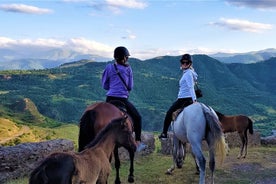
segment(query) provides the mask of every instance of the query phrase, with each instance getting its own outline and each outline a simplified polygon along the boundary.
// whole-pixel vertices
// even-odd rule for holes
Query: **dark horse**
[[[93,140],[100,130],[104,128],[112,119],[117,118],[122,116],[125,112],[122,111],[117,107],[116,106],[106,102],[98,102],[87,107],[84,113],[81,118],[79,126],[80,126],[79,133],[79,151],[82,151],[87,144],[92,140]],[[128,178],[128,182],[132,183],[133,181],[134,183],[134,174],[133,176],[134,168],[134,160],[135,152],[132,148],[127,146],[122,146],[127,149],[129,153],[130,163],[129,173]],[[120,162],[119,158],[118,149],[121,145],[116,145],[114,149],[115,166],[116,172],[116,176],[115,183],[117,184],[121,183],[119,175]],[[132,124],[132,122],[131,118],[128,118],[127,121],[128,123]]]
[[[222,129],[224,133],[231,132],[235,132],[237,131],[241,139],[242,143],[241,147],[240,152],[237,158],[241,158],[239,157],[245,158],[247,154],[247,147],[248,143],[247,130],[249,130],[249,134],[253,134],[253,124],[252,120],[248,117],[244,115],[240,115],[230,116],[225,115],[217,111],[216,112],[216,113],[218,116],[222,126]]]
[[[111,167],[109,159],[113,152],[115,145],[120,145],[125,146],[131,148],[134,152],[136,149],[136,144],[132,134],[131,128],[126,121],[127,116],[112,120],[97,136],[92,142],[87,145],[86,149],[79,153],[73,152],[57,152],[50,155],[43,161],[41,163],[30,175],[29,184],[84,184],[82,183],[91,184],[106,184],[111,171]]]

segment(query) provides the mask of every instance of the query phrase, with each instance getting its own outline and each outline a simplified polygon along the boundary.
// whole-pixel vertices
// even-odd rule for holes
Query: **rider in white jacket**
[[[194,87],[198,76],[197,74],[192,67],[192,59],[190,55],[188,54],[184,54],[180,60],[181,66],[180,68],[183,70],[183,74],[179,82],[179,88],[178,97],[177,99],[172,105],[167,112],[165,118],[163,127],[163,131],[159,137],[161,139],[166,139],[167,137],[167,132],[169,127],[172,120],[172,113],[178,109],[183,108],[197,101]]]

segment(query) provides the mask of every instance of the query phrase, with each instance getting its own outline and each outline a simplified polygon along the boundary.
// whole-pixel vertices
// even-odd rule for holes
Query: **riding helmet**
[[[115,48],[114,53],[114,58],[117,59],[122,59],[126,56],[130,56],[129,51],[127,50],[128,49],[122,46],[118,46],[120,47]]]
[[[180,62],[183,62],[181,61],[186,60],[190,62],[191,64],[192,62],[192,58],[190,54],[184,54],[181,59]]]

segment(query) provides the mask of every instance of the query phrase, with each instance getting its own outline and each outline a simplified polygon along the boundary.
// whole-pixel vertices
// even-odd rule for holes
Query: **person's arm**
[[[133,74],[132,69],[129,65],[128,71],[129,69],[129,74],[128,85],[127,83],[129,91],[131,91],[134,85],[133,78]]]
[[[102,86],[105,90],[109,90],[109,85],[110,87],[109,82],[109,75],[108,77],[109,70],[107,65],[102,75]]]
[[[190,71],[188,78],[187,79],[187,84],[189,88],[190,93],[193,101],[194,102],[197,100],[196,97],[194,86],[195,85],[193,75]]]

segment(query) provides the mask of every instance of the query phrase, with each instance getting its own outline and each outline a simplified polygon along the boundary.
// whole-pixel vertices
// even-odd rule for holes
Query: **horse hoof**
[[[121,184],[121,181],[120,180],[116,180],[115,183],[116,184]]]
[[[130,183],[134,183],[134,177],[133,176],[129,176],[128,179],[129,184]]]
[[[165,174],[170,175],[172,175],[172,172],[168,170],[168,171],[165,172]]]

